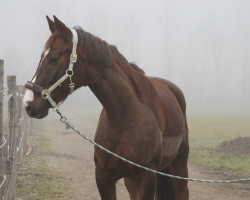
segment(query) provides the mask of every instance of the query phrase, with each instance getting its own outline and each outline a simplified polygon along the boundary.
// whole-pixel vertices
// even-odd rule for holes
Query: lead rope
[[[65,116],[63,116],[59,109],[56,109],[56,111],[60,117],[60,121],[66,126],[66,129],[70,129],[70,128],[79,135],[92,144],[97,147],[106,152],[123,161],[137,167],[153,173],[168,177],[176,179],[190,181],[194,182],[209,183],[246,183],[250,182],[250,178],[245,179],[229,180],[209,180],[199,179],[187,178],[173,175],[165,173],[160,172],[156,170],[148,168],[149,167],[142,166],[129,160],[118,155],[102,146],[92,140],[77,129],[69,122]]]

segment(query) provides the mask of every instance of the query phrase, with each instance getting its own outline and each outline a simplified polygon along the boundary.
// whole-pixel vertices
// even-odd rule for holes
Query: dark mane
[[[150,90],[153,94],[155,91],[154,87],[149,79],[145,74],[143,70],[140,68],[134,63],[129,63],[125,57],[119,52],[115,46],[111,45],[110,45],[113,55],[114,62],[116,63],[116,70],[131,87],[134,91],[137,97],[141,100],[141,97],[144,96],[143,94],[145,90],[142,88],[146,87],[150,88]]]
[[[85,31],[80,27],[74,27],[74,28],[77,32],[79,36],[79,43],[82,49],[83,49],[83,53],[86,55],[86,59],[90,60],[93,64],[98,64],[102,66],[103,67],[110,67],[112,68],[124,78],[133,89],[139,98],[140,94],[140,87],[138,84],[138,78],[141,79],[148,79],[145,75],[143,70],[138,67],[135,63],[129,63],[126,58],[122,55],[114,45],[110,45],[105,41],[95,36],[90,33]]]
[[[136,70],[136,71],[140,73],[145,74],[145,72],[139,67],[134,63],[133,62],[129,64]]]
[[[77,31],[79,38],[79,43],[83,49],[84,53],[85,54],[87,59],[96,64],[100,64],[108,66],[111,65],[112,61],[112,50],[111,52],[110,46],[107,42],[95,36],[90,33],[85,31],[80,27],[75,27],[73,28]]]

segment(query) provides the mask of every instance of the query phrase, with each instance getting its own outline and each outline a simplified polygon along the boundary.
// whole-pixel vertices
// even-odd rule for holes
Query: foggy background
[[[179,86],[184,92],[189,109],[214,106],[229,109],[233,106],[237,109],[242,106],[244,110],[250,111],[250,14],[250,1],[246,0],[156,0],[152,1],[140,0],[128,0],[124,1],[110,0],[101,1],[95,0],[53,0],[21,0],[14,0],[8,1],[0,0],[0,24],[1,28],[0,39],[0,58],[5,60],[5,75],[16,75],[18,84],[23,84],[32,78],[38,65],[44,45],[50,35],[45,15],[51,16],[55,15],[69,27],[80,26],[85,30],[105,40],[110,44],[116,45],[118,49],[130,62],[134,62],[145,71],[147,76],[157,76],[170,80]],[[96,103],[96,99],[87,88],[83,88],[67,100],[68,105],[77,102],[74,97],[80,97],[85,106]]]

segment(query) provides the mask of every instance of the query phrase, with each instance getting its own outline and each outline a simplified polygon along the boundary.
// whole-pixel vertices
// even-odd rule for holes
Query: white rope
[[[0,150],[7,142],[6,138],[5,138],[3,134],[3,143],[0,147]]]
[[[23,141],[24,133],[25,132],[21,131],[22,136],[21,137],[20,142],[19,140],[19,145],[17,147],[16,152],[18,153],[20,151],[21,147]]]
[[[1,189],[7,178],[5,174],[4,177],[4,179],[0,185],[0,189]]]
[[[12,94],[10,94],[7,99],[8,100],[14,95]]]

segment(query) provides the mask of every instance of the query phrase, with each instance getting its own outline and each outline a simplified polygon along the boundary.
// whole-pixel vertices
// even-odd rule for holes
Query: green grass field
[[[216,147],[226,140],[230,140],[234,139],[238,137],[250,137],[250,113],[246,114],[242,113],[229,113],[225,112],[221,113],[216,113],[210,112],[209,114],[199,113],[193,113],[188,116],[188,122],[190,129],[189,133],[190,147],[190,155],[189,160],[190,162],[204,166],[215,168],[220,168],[230,172],[235,176],[242,177],[246,177],[250,175],[250,155],[245,155],[238,157],[228,154],[223,153],[219,153],[215,151]]]

